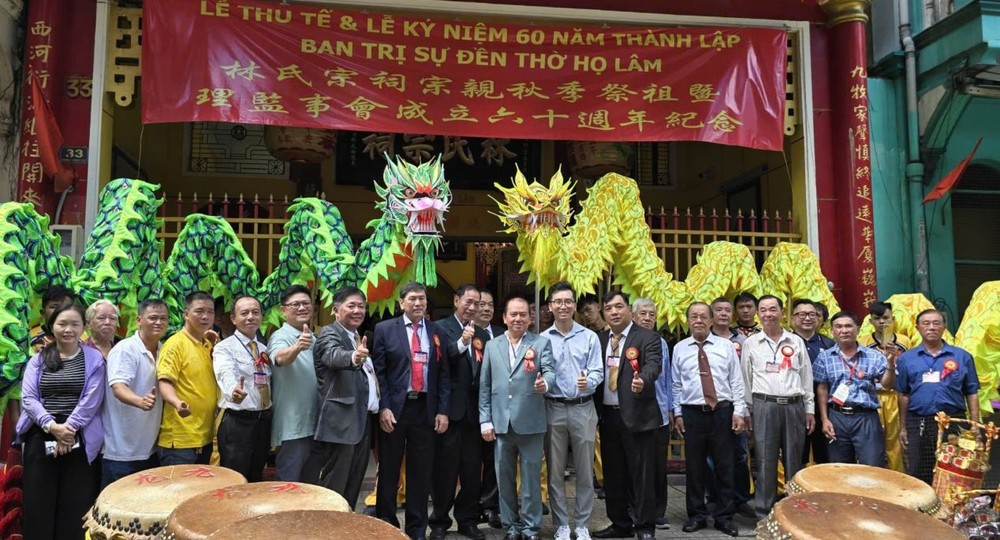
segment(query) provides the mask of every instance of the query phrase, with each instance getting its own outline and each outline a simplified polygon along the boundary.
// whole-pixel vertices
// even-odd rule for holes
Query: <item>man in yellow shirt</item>
[[[894,332],[894,317],[891,304],[884,302],[873,302],[869,307],[870,319],[875,331],[871,334],[858,337],[858,341],[863,345],[874,348],[893,361],[912,346],[906,336],[898,335]],[[887,467],[898,472],[906,472],[903,461],[903,453],[899,438],[900,425],[899,414],[898,395],[895,389],[878,387],[877,394],[881,405],[878,410],[885,435],[885,444],[887,459]]]
[[[213,343],[207,336],[214,321],[214,298],[207,293],[199,291],[190,294],[185,298],[184,327],[165,342],[161,349],[157,371],[158,387],[165,404],[158,442],[161,466],[183,464],[208,464],[212,454],[212,443],[218,394],[211,354]]]

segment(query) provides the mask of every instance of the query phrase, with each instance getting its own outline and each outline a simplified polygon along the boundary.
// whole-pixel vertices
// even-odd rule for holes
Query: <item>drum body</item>
[[[914,510],[937,516],[942,511],[939,497],[931,486],[911,476],[888,469],[858,464],[829,463],[811,466],[800,470],[788,485],[789,494],[821,492],[830,492],[864,496],[892,503]]]
[[[254,517],[233,523],[211,534],[207,539],[214,540],[270,540],[276,538],[285,538],[299,540],[321,540],[334,539],[357,540],[407,540],[407,536],[398,529],[385,522],[372,517],[356,513],[312,510],[288,511]]]
[[[237,472],[221,467],[206,465],[177,465],[150,469],[121,478],[104,489],[85,518],[84,526],[91,540],[153,540],[164,530],[168,517],[175,508],[190,497],[206,492],[238,484],[246,484],[246,479]]]
[[[163,540],[200,540],[232,523],[257,516],[293,510],[318,510],[344,512],[350,512],[349,505],[343,497],[334,491],[318,486],[293,482],[261,482],[215,489],[190,498],[181,504],[170,514]]]
[[[860,540],[907,539],[961,540],[966,537],[937,519],[923,513],[878,499],[841,493],[823,492],[812,492],[789,496],[776,504],[767,518],[759,523],[756,531],[758,540]]]

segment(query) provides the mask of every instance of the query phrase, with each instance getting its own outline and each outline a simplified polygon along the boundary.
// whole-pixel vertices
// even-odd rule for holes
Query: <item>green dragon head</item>
[[[427,163],[416,165],[411,164],[398,157],[395,163],[386,154],[387,166],[383,174],[384,187],[376,183],[375,188],[377,193],[383,200],[377,203],[376,207],[383,212],[388,220],[402,226],[408,241],[418,237],[440,239],[439,224],[443,232],[444,214],[448,209],[452,196],[449,186],[444,176],[444,168],[439,156]]]
[[[575,183],[564,181],[560,168],[552,177],[548,188],[534,180],[529,184],[521,171],[517,168],[512,187],[508,188],[498,184],[494,185],[504,194],[504,202],[496,201],[501,212],[497,215],[505,226],[508,233],[531,235],[545,229],[553,229],[560,234],[564,233],[572,213],[570,206],[570,198],[573,193]]]
[[[512,188],[494,184],[504,194],[504,202],[497,201],[500,212],[497,216],[506,228],[505,232],[516,234],[523,271],[529,271],[529,279],[547,286],[562,278],[556,274],[556,255],[572,214],[570,199],[574,191],[575,183],[564,180],[560,168],[552,177],[547,188],[535,180],[529,184],[521,171],[517,168]]]

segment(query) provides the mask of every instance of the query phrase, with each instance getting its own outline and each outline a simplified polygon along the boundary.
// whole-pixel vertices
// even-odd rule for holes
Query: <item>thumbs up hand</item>
[[[634,371],[631,386],[632,391],[637,394],[642,392],[644,388],[644,382],[639,376],[638,371]]]
[[[579,376],[577,380],[577,388],[582,391],[587,389],[587,379],[584,371],[581,370]]]
[[[471,321],[463,328],[463,332],[461,336],[461,340],[466,347],[471,341],[472,337],[474,336],[475,328]]]
[[[245,377],[241,375],[238,385],[234,389],[231,396],[231,401],[238,404],[242,402],[245,398],[247,394],[243,389],[245,382]]]
[[[148,394],[142,397],[139,408],[144,411],[150,411],[154,406],[156,402],[156,388],[154,387]]]
[[[534,389],[536,393],[543,394],[547,391],[547,384],[543,379],[540,370],[537,374],[534,384]]]
[[[312,346],[313,342],[313,338],[312,334],[307,325],[303,325],[303,330],[298,339],[296,343],[296,346],[299,352],[307,350]]]
[[[369,351],[367,347],[367,336],[362,337],[360,346],[356,349],[353,356],[353,360],[356,366],[362,365],[369,355]]]

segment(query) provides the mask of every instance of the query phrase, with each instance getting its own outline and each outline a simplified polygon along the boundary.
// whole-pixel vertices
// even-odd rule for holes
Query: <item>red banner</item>
[[[142,109],[144,122],[216,121],[373,131],[510,138],[622,141],[696,140],[780,151],[783,147],[786,62],[786,32],[772,29],[706,27],[669,27],[545,26],[526,23],[461,22],[451,18],[416,17],[239,0],[202,0],[198,1],[145,0],[142,69]]]

